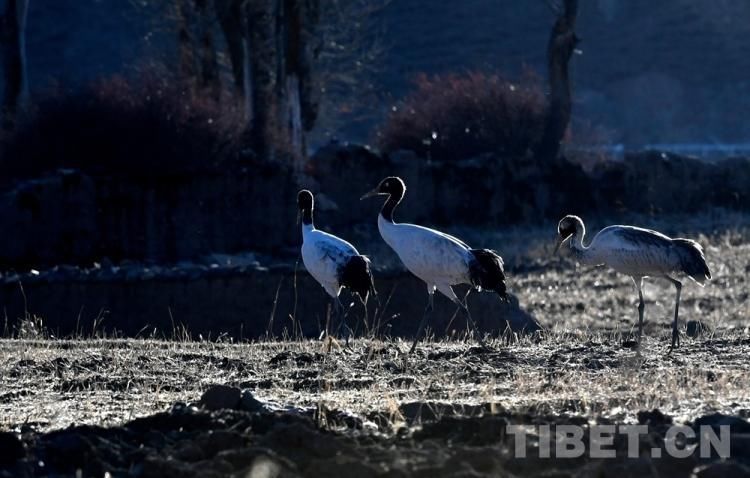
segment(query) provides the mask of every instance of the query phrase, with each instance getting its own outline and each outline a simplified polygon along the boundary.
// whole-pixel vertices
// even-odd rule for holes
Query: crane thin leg
[[[426,307],[422,318],[419,324],[418,329],[416,333],[415,338],[409,353],[413,353],[424,329],[426,325],[428,317],[431,313],[433,309],[434,291],[428,290],[428,302]]]
[[[676,291],[676,300],[675,305],[674,320],[672,330],[672,340],[671,344],[670,351],[676,347],[679,347],[680,341],[678,327],[679,306],[682,284],[681,282],[668,276],[665,276],[675,285]]]
[[[639,294],[639,301],[638,310],[639,314],[638,333],[638,346],[640,347],[642,339],[644,316],[645,304],[642,291],[643,279],[642,277],[632,277]]]
[[[351,334],[351,331],[346,324],[346,320],[347,312],[344,306],[338,297],[334,299],[334,308],[336,311],[337,324],[336,329],[336,336],[341,336],[342,327],[346,329],[346,345],[348,346],[349,342],[349,338]]]

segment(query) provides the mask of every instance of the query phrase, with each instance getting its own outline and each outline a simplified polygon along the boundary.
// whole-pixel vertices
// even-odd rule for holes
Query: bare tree
[[[360,58],[367,51],[346,40],[361,36],[364,24],[358,14],[372,10],[368,0],[161,0],[169,4],[179,41],[179,70],[182,77],[197,84],[196,92],[221,90],[220,63],[225,52],[228,59],[231,73],[230,95],[241,98],[247,132],[258,155],[270,156],[280,149],[297,159],[296,164],[301,166],[306,155],[306,138],[318,119],[324,82],[335,78],[340,86],[360,75],[366,62]],[[213,33],[223,34],[226,52],[218,51],[218,42],[214,41]],[[343,63],[359,70],[347,77],[343,73]],[[342,69],[332,74],[321,69],[333,67]],[[346,48],[346,62],[334,61],[343,58],[342,46]],[[379,5],[388,0],[376,0]]]
[[[578,0],[564,0],[563,6],[549,0],[548,3],[557,15],[549,40],[547,52],[549,83],[549,100],[546,123],[541,140],[536,152],[536,158],[548,160],[556,158],[569,123],[572,109],[572,99],[568,65],[579,39],[575,32],[575,26],[578,9]]]
[[[274,87],[276,81],[275,72],[274,33],[275,29],[269,0],[247,1],[243,6],[240,45],[241,43],[241,64],[232,67],[235,71],[235,84],[241,84],[242,94],[244,98],[245,116],[247,127],[253,139],[252,143],[259,154],[265,156],[273,156],[278,145],[274,143],[277,132],[276,118],[277,112],[276,97]]]
[[[5,10],[0,21],[0,41],[2,45],[5,90],[3,97],[3,127],[11,128],[15,120],[19,106],[22,102],[27,92],[27,85],[25,39],[26,20],[29,0],[6,0]]]
[[[300,158],[306,157],[305,132],[311,130],[317,116],[318,99],[315,93],[312,63],[316,54],[312,47],[315,41],[315,30],[319,21],[319,0],[276,0],[277,50],[278,58],[276,83],[280,108],[280,119],[282,128],[287,132],[294,155]]]
[[[180,64],[180,73],[183,78],[194,79],[196,90],[207,91],[216,99],[220,97],[221,90],[218,63],[218,57],[214,37],[214,16],[208,0],[176,0],[173,5],[175,18],[177,22]]]
[[[216,10],[217,18],[227,44],[227,49],[231,65],[236,90],[241,93],[244,91],[250,91],[244,89],[244,84],[246,48],[243,44],[243,39],[246,35],[247,24],[246,19],[248,2],[240,0],[214,0],[214,6]]]

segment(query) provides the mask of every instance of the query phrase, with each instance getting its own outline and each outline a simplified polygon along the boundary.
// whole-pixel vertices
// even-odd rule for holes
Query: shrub
[[[52,95],[38,102],[29,117],[17,125],[17,129],[5,138],[0,168],[5,178],[29,178],[61,168],[76,168],[93,175],[121,175],[145,177],[156,177],[182,174],[220,167],[239,150],[242,142],[241,111],[218,100],[202,99],[191,95],[188,89],[164,79],[148,78],[133,82],[120,77],[113,77],[97,83],[77,93],[64,95]]]
[[[537,75],[526,72],[519,83],[513,83],[499,76],[475,72],[462,75],[452,74],[432,76],[421,75],[416,80],[416,89],[401,102],[400,106],[395,106],[378,134],[377,143],[385,153],[401,149],[413,150],[422,156],[438,160],[466,159],[483,153],[497,153],[502,155],[523,156],[533,150],[543,131],[546,104],[543,89]]]

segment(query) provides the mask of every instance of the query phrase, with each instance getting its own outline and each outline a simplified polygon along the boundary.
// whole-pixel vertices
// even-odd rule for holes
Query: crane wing
[[[598,234],[599,238],[602,242],[606,242],[620,249],[631,250],[642,250],[652,248],[661,249],[659,248],[669,249],[672,245],[672,240],[667,236],[654,230],[646,229],[630,226],[619,225],[605,228]]]
[[[470,248],[466,243],[452,235],[439,231],[432,230],[435,232],[435,233],[448,239],[462,246],[467,249],[471,249]]]
[[[334,263],[338,267],[343,266],[352,255],[357,255],[357,251],[348,243],[334,236],[326,235],[320,237],[314,243],[314,249],[320,261],[329,261]]]

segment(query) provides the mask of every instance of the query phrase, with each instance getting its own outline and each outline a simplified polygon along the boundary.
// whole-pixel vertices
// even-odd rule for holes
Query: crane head
[[[304,189],[299,191],[297,199],[298,209],[298,213],[297,222],[299,223],[303,215],[307,212],[311,212],[313,208],[314,201],[313,194],[308,189]]]
[[[558,233],[554,253],[557,253],[564,242],[583,230],[583,222],[580,217],[572,215],[567,215],[558,223]]]
[[[403,197],[406,188],[403,180],[396,176],[392,176],[384,178],[377,187],[362,196],[361,199],[363,199],[379,195],[385,195],[390,196],[399,200]]]
[[[306,189],[304,189],[299,191],[297,199],[298,209],[301,211],[307,209],[312,209],[314,201],[312,192]]]

